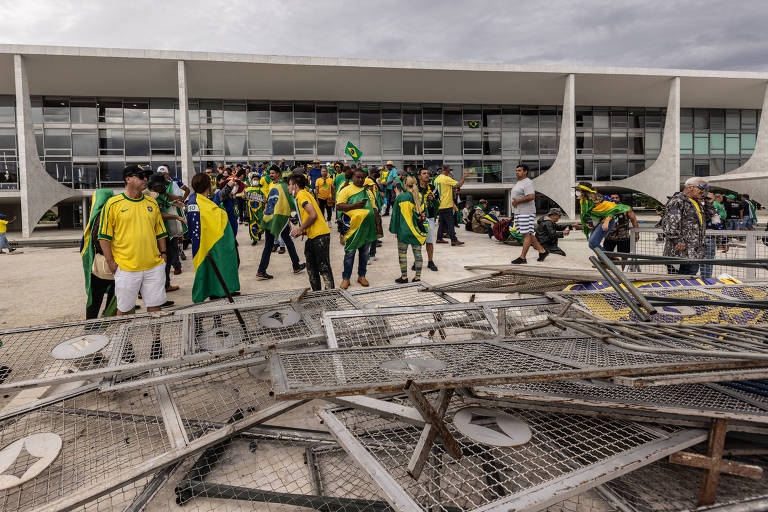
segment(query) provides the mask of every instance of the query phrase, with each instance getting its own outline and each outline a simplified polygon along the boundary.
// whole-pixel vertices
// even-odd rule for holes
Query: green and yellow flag
[[[279,236],[291,214],[292,204],[285,181],[280,182],[271,184],[266,199],[263,217],[263,229],[271,232],[276,239]]]
[[[345,212],[341,213],[341,217],[342,225],[347,229],[344,235],[345,245],[345,252],[352,252],[365,245],[378,239],[373,203],[375,201],[367,190],[363,188],[356,187],[358,190],[346,200],[348,204],[356,203],[366,198],[368,199],[363,207]],[[347,187],[355,187],[355,185],[351,184]]]
[[[345,153],[349,155],[357,164],[362,155],[361,151],[349,141],[345,148]]]
[[[87,298],[87,302],[86,306],[91,306],[93,299],[92,295],[91,278],[92,269],[95,252],[92,241],[93,228],[96,220],[99,216],[105,203],[114,195],[113,191],[109,189],[99,189],[94,192],[91,201],[91,208],[89,220],[84,232],[80,249],[85,281],[85,286]]]
[[[260,240],[263,232],[263,216],[265,199],[260,186],[248,186],[244,192],[248,204],[249,220],[249,234],[252,241],[257,242]]]
[[[424,224],[420,219],[413,200],[412,194],[407,191],[398,195],[395,200],[393,206],[393,211],[390,223],[389,231],[397,236],[399,242],[405,243],[411,245],[422,245],[425,243],[428,231],[428,224]]]
[[[192,242],[194,269],[195,274],[192,293],[193,302],[201,302],[210,297],[224,297],[226,294],[212,267],[209,260],[213,261],[218,268],[230,293],[239,291],[240,287],[235,239],[226,211],[202,195],[194,193],[189,196],[187,211],[188,229],[187,236]]]

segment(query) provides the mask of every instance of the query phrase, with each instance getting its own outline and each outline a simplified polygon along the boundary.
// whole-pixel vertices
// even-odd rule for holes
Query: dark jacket
[[[558,243],[558,239],[564,237],[563,231],[569,227],[566,225],[560,225],[553,222],[547,215],[538,219],[535,229],[535,236],[544,248],[551,247],[557,247]]]
[[[704,241],[706,226],[715,212],[714,206],[696,201],[699,208],[682,192],[677,192],[668,201],[661,221],[665,242],[663,254],[669,256],[692,258],[706,258]],[[682,251],[675,250],[675,246],[682,243],[687,245]]]

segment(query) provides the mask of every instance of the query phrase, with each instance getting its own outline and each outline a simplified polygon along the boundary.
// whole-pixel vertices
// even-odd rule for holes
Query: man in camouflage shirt
[[[706,180],[696,177],[691,177],[685,182],[683,191],[675,193],[667,202],[665,212],[661,222],[665,239],[664,256],[670,256],[697,259],[705,258],[706,253],[704,240],[707,222],[715,213],[714,207],[701,201],[708,192],[709,186]],[[699,264],[683,263],[677,273],[689,275],[695,275],[698,271]],[[668,265],[669,272],[674,274],[674,269]]]

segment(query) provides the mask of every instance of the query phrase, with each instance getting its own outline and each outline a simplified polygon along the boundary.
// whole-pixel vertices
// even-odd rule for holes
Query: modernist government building
[[[528,163],[543,201],[552,201],[574,216],[574,182],[588,179],[605,191],[641,192],[663,202],[690,176],[710,177],[724,188],[750,193],[757,200],[768,204],[768,132],[760,129],[760,114],[767,100],[768,73],[618,68],[386,61],[118,49],[0,45],[0,212],[21,218],[11,226],[27,238],[46,211],[56,205],[64,226],[79,227],[94,188],[123,188],[121,169],[128,163],[167,167],[185,181],[212,163],[252,163],[283,158],[292,161],[341,159],[348,140],[362,150],[364,163],[378,164],[392,159],[398,167],[411,164],[432,169],[448,163],[456,175],[467,174],[466,195],[488,197],[506,207],[518,163]]]

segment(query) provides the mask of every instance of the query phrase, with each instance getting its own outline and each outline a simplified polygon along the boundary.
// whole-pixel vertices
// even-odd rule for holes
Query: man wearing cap
[[[181,202],[168,192],[167,183],[163,174],[158,172],[151,175],[147,181],[147,190],[153,192],[158,196],[154,197],[158,203],[168,238],[166,239],[167,261],[165,268],[166,292],[171,292],[179,290],[179,286],[171,284],[170,273],[171,266],[174,266],[174,261],[178,261],[178,240],[186,231],[186,218],[183,214],[184,203]],[[179,260],[179,272],[174,272],[175,276],[181,273],[181,265]]]
[[[161,174],[165,180],[166,186],[165,195],[172,201],[179,200],[183,203],[187,198],[191,191],[179,178],[171,177],[167,166],[162,165],[157,168],[157,173]],[[183,236],[174,237],[169,231],[169,238],[167,242],[168,253],[169,257],[168,264],[174,268],[174,275],[178,275],[182,273],[181,257],[184,257],[183,248],[179,248],[179,243]],[[178,204],[175,209],[175,214],[184,218],[183,206],[179,207]],[[182,231],[186,233],[186,225]],[[176,245],[171,247],[172,243]]]
[[[450,176],[452,170],[449,165],[444,165],[441,174],[435,178],[434,182],[439,198],[439,208],[438,212],[439,224],[436,243],[447,243],[442,237],[447,234],[451,241],[451,246],[460,246],[465,244],[458,240],[455,231],[455,212],[457,208],[454,201],[454,190],[458,191],[464,183],[467,175],[463,174],[462,178],[458,182]]]
[[[166,233],[159,206],[156,200],[143,194],[147,184],[147,172],[138,165],[125,166],[123,173],[126,186],[126,191],[109,199],[103,207],[100,220],[98,239],[109,268],[114,272],[118,315],[126,315],[132,313],[139,291],[149,312],[159,311],[166,304],[165,269],[167,256],[166,249]]]
[[[16,217],[12,217],[9,221],[5,214],[0,214],[0,254],[3,254],[2,249],[7,248],[11,254],[13,252],[17,249],[12,248],[9,243],[7,239],[7,224],[14,222],[16,219]]]
[[[511,262],[514,264],[527,264],[526,256],[531,244],[535,247],[539,253],[538,261],[544,261],[548,253],[539,243],[534,234],[534,222],[536,213],[535,200],[535,189],[532,181],[528,176],[529,167],[525,164],[521,164],[516,167],[517,182],[514,186],[511,192],[512,198],[512,205],[515,209],[514,214],[515,223],[518,233],[523,235],[523,245],[520,256]]]
[[[487,227],[482,221],[485,216],[488,205],[487,200],[481,199],[474,207],[471,220],[471,228],[473,232],[478,233],[488,233],[489,229]]]
[[[543,248],[550,253],[566,256],[566,253],[558,247],[558,239],[562,238],[570,234],[570,226],[557,224],[562,215],[562,211],[558,208],[551,208],[546,215],[538,219],[535,231],[535,236]]]
[[[728,226],[727,229],[732,230],[740,230],[743,223],[744,213],[744,206],[743,202],[737,199],[736,195],[730,194],[725,197],[726,201],[724,206],[726,211],[726,217]]]
[[[708,219],[716,214],[713,206],[701,202],[708,192],[709,186],[707,181],[699,177],[692,177],[685,181],[683,191],[675,193],[667,202],[665,212],[661,222],[665,240],[663,255],[695,259],[703,259],[706,255],[706,251],[704,239]],[[700,265],[685,263],[680,265],[679,274],[695,275]],[[674,273],[674,269],[669,265],[669,273]]]

